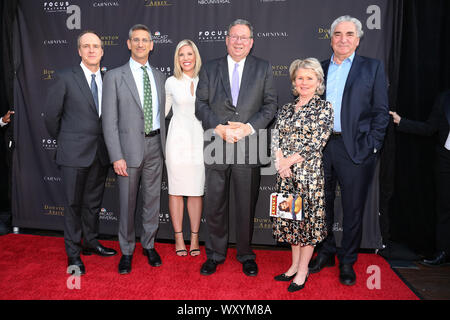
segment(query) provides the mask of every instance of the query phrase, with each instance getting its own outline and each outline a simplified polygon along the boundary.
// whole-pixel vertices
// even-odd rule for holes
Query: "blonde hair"
[[[292,83],[296,82],[295,81],[296,74],[299,69],[309,69],[314,71],[320,83],[316,90],[317,95],[322,95],[325,90],[324,77],[324,73],[320,63],[316,58],[308,58],[303,60],[299,59],[294,60],[291,64],[289,68],[290,78]],[[299,94],[294,86],[293,90],[293,94],[297,97]]]
[[[174,75],[177,79],[181,79],[183,75],[183,71],[179,62],[178,56],[179,52],[182,47],[187,45],[191,47],[193,50],[196,59],[194,71],[194,76],[195,78],[198,74],[200,70],[202,63],[199,51],[197,47],[193,41],[188,39],[183,39],[185,40],[180,41],[177,46],[174,55]]]

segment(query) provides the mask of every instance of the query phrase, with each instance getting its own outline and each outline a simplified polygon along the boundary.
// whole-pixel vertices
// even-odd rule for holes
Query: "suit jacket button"
[[[237,112],[234,114],[239,115],[239,113]]]

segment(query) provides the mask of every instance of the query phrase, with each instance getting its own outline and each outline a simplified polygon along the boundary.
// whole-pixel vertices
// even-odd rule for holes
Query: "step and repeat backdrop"
[[[127,62],[130,55],[126,45],[129,29],[133,24],[142,23],[149,27],[154,41],[154,49],[150,57],[150,63],[168,76],[172,76],[174,51],[178,42],[186,38],[195,41],[204,61],[226,55],[225,39],[229,23],[238,18],[249,20],[254,25],[254,46],[251,53],[271,62],[278,92],[280,106],[293,100],[288,70],[290,63],[297,58],[315,57],[320,60],[329,59],[332,53],[330,45],[330,25],[335,18],[347,14],[357,17],[362,23],[365,34],[357,53],[383,60],[387,70],[393,29],[393,4],[387,0],[200,0],[169,0],[165,1],[133,0],[100,1],[86,0],[51,1],[21,0],[19,4],[14,36],[14,46],[16,70],[15,89],[15,125],[16,147],[13,170],[13,225],[18,227],[54,230],[63,230],[64,205],[61,175],[52,159],[59,142],[51,138],[46,130],[43,119],[47,89],[53,80],[55,71],[79,64],[76,39],[83,30],[94,30],[100,34],[105,46],[102,67],[108,71]],[[253,240],[255,244],[273,245],[272,228],[269,216],[269,194],[275,191],[275,172],[272,166],[263,167],[260,192],[254,224],[255,228]],[[115,175],[111,170],[108,178],[100,216],[100,233],[110,235],[117,234],[119,213],[118,188]],[[378,219],[378,177],[373,183],[366,207],[361,248],[380,248],[381,242]],[[173,239],[173,234],[168,207],[167,180],[165,176],[162,187],[159,239]],[[337,216],[333,228],[339,243],[342,231],[339,196],[336,203]],[[234,207],[230,219],[230,242],[234,242]],[[186,212],[184,222],[184,228],[187,238],[189,233],[189,220]],[[201,227],[201,241],[206,228]]]

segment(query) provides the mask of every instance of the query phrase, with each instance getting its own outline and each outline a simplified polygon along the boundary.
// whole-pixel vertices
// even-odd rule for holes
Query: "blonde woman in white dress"
[[[184,256],[188,254],[184,241],[183,230],[184,197],[187,196],[187,209],[189,214],[191,234],[190,239],[190,248],[189,252],[192,257],[200,254],[199,241],[199,232],[202,209],[202,205],[204,190],[205,173],[203,157],[203,129],[201,123],[195,116],[195,93],[198,81],[198,73],[201,67],[201,58],[195,44],[190,40],[182,40],[176,47],[174,58],[174,76],[168,78],[165,85],[166,95],[166,104],[165,113],[167,117],[171,110],[173,114],[170,121],[166,143],[166,164],[168,176],[169,202],[169,209],[175,236],[175,251],[178,256]]]

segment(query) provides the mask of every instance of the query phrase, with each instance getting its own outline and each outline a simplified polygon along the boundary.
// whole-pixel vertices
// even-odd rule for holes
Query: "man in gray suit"
[[[138,193],[140,189],[143,196],[141,244],[151,266],[156,267],[161,265],[161,259],[154,247],[155,238],[159,223],[161,185],[165,140],[165,125],[164,121],[165,93],[164,85],[166,78],[164,74],[149,65],[148,59],[154,44],[149,30],[145,25],[137,24],[130,29],[127,44],[131,54],[130,60],[124,65],[108,72],[105,76],[103,90],[103,128],[105,140],[111,161],[118,178],[120,201],[119,241],[122,255],[118,268],[121,275],[131,272],[132,257],[135,247],[135,214]]]
[[[267,61],[248,55],[253,45],[253,28],[248,21],[238,19],[229,26],[226,41],[228,55],[208,62],[201,69],[196,95],[196,117],[201,120],[205,132],[214,131],[213,141],[206,142],[205,150],[211,150],[210,146],[215,145],[215,153],[213,157],[205,151],[206,180],[205,184],[204,211],[208,229],[206,244],[207,259],[200,271],[202,275],[214,274],[217,265],[225,261],[228,242],[228,212],[230,197],[230,187],[233,191],[236,207],[236,230],[237,260],[242,263],[244,275],[256,277],[258,270],[254,253],[251,247],[254,217],[260,182],[260,164],[255,153],[259,152],[252,147],[258,146],[259,130],[265,129],[272,120],[277,110],[277,95],[274,85],[271,66]]]
[[[77,266],[81,274],[85,274],[85,267],[80,257],[80,253],[87,255],[111,256],[117,254],[115,250],[103,247],[97,240],[98,232],[98,219],[109,163],[106,147],[103,139],[100,106],[102,86],[102,78],[100,70],[100,62],[103,55],[103,49],[100,37],[92,31],[85,31],[78,36],[78,52],[82,61],[79,65],[57,73],[54,81],[48,92],[45,116],[45,123],[50,136],[57,139],[56,164],[60,166],[66,200],[64,216],[64,234],[66,251],[68,256],[68,266]]]

